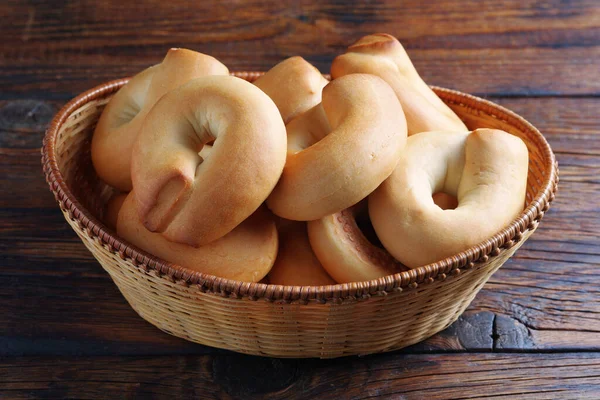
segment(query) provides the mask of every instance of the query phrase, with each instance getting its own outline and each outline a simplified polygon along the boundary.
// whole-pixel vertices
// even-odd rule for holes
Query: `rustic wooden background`
[[[528,398],[600,398],[600,2],[596,0],[442,0],[433,2],[372,0],[350,1],[159,1],[131,2],[120,0],[51,1],[7,0],[0,2],[0,286],[0,398],[174,398],[178,397],[241,398],[461,398],[507,397]],[[133,74],[160,60],[170,46],[186,47],[214,55],[234,70],[265,70],[288,56],[300,54],[326,73],[334,56],[359,37],[372,32],[388,32],[400,38],[426,82],[485,96],[525,116],[545,134],[557,155],[562,173],[558,196],[534,237],[490,280],[460,320],[444,332],[416,346],[396,353],[331,360],[282,360],[243,356],[186,342],[160,332],[135,314],[106,274],[66,224],[42,177],[39,150],[45,127],[58,108],[81,91],[108,80]]]

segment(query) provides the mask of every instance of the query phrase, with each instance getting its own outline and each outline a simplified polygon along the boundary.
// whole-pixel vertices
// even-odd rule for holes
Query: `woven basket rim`
[[[543,167],[547,175],[538,192],[519,216],[508,226],[490,238],[464,251],[429,265],[367,281],[321,286],[298,286],[243,282],[219,277],[191,270],[162,260],[128,243],[114,234],[112,230],[86,210],[69,189],[59,169],[55,151],[56,140],[61,126],[72,113],[88,102],[113,93],[129,81],[128,77],[104,83],[78,95],[61,108],[52,120],[45,134],[41,151],[43,170],[48,184],[61,208],[90,237],[98,241],[107,249],[148,272],[153,271],[167,280],[185,285],[197,285],[201,291],[241,298],[290,301],[315,299],[324,303],[330,300],[338,301],[368,297],[372,294],[384,294],[391,291],[433,282],[435,278],[444,279],[447,274],[458,274],[464,269],[471,269],[478,263],[487,262],[520,241],[525,231],[535,228],[554,199],[558,183],[558,165],[550,146],[539,130],[519,115],[493,102],[462,92],[435,86],[430,86],[438,95],[442,94],[452,102],[484,111],[489,115],[523,127],[534,134],[534,139],[544,157]],[[264,73],[243,71],[231,74],[251,81]]]

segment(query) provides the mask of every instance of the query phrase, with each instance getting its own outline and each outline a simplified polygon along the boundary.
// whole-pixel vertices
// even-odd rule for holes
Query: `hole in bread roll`
[[[357,226],[360,231],[369,242],[373,245],[379,248],[384,249],[383,245],[377,235],[369,217],[368,212],[367,204],[366,200],[363,200],[361,205],[357,211],[355,215],[355,221]]]
[[[132,101],[132,102],[124,104],[120,110],[121,110],[120,114],[116,115],[114,118],[112,129],[117,129],[123,125],[128,123],[132,121],[139,113],[142,109],[143,102],[137,101]]]
[[[206,144],[198,154],[199,158],[200,156],[199,162],[199,166],[208,159],[213,149],[212,150],[212,145]],[[198,170],[196,174],[197,176],[198,172]],[[215,141],[211,142],[212,143]]]
[[[432,195],[433,200],[436,205],[443,210],[450,210],[455,209],[458,205],[458,199],[453,195],[443,192],[437,192]]]
[[[318,104],[303,114],[299,117],[294,119],[286,125],[286,129],[288,141],[288,154],[295,154],[310,147],[326,136],[331,130],[327,117],[323,108],[322,104]]]

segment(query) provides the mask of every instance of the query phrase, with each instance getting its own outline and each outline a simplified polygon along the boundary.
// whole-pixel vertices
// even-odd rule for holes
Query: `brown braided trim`
[[[103,223],[91,215],[70,192],[59,170],[55,154],[55,144],[60,127],[73,112],[88,102],[112,94],[127,82],[126,78],[103,84],[81,94],[65,105],[55,116],[47,129],[42,148],[42,163],[47,182],[62,210],[85,231],[89,237],[101,243],[106,250],[132,263],[140,269],[158,274],[161,278],[187,286],[196,286],[202,292],[214,293],[229,297],[305,303],[311,300],[322,303],[331,302],[338,303],[369,298],[373,295],[385,295],[389,292],[412,288],[445,279],[449,275],[456,275],[490,261],[518,243],[527,231],[535,229],[554,199],[558,183],[558,166],[551,148],[540,132],[522,117],[492,102],[453,90],[436,87],[431,87],[446,102],[471,107],[517,127],[538,145],[544,157],[543,166],[547,176],[538,192],[519,217],[508,226],[490,238],[462,252],[435,263],[407,271],[368,281],[322,286],[287,286],[244,282],[222,278],[193,271],[157,258],[129,244],[110,233]],[[262,72],[235,72],[231,74],[252,82],[260,76]]]

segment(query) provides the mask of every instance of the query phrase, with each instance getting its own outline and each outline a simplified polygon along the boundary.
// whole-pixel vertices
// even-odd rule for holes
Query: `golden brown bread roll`
[[[358,226],[356,219],[358,214],[367,213],[367,201],[362,201],[356,205],[335,214],[329,215],[318,220],[308,222],[308,232],[311,246],[325,269],[338,283],[343,283],[370,280],[407,270],[386,251],[372,244],[365,236]]]
[[[372,34],[364,37],[348,48],[348,52],[335,58],[331,67],[331,76],[335,79],[352,73],[365,73],[377,75],[386,81],[394,90],[403,108],[406,118],[408,129],[408,136],[416,133],[437,130],[454,131],[452,130],[467,131],[467,128],[457,115],[438,97],[420,77],[403,47],[397,39],[387,34]]]
[[[225,236],[207,245],[198,248],[168,241],[162,235],[150,232],[140,223],[136,209],[135,190],[128,195],[123,204],[118,215],[117,230],[118,235],[130,243],[164,260],[192,270],[224,278],[256,283],[265,277],[271,268],[277,256],[278,240],[277,231],[271,214],[263,207],[259,208],[256,212]]]
[[[408,267],[413,268],[431,263],[465,250],[498,232],[518,216],[523,209],[525,198],[528,168],[528,150],[521,139],[503,131],[488,129],[479,129],[470,133],[454,132],[425,132],[409,137],[406,148],[394,173],[375,191],[369,196],[369,212],[373,226],[385,248],[398,260]],[[458,205],[455,209],[443,210],[433,203],[432,193],[442,192],[457,197]]]
[[[146,95],[156,66],[152,66],[136,75],[114,95],[106,106],[100,117],[92,138],[91,149],[92,162],[97,175],[106,183],[122,191],[131,191],[130,165],[131,153],[134,139],[139,131],[144,116],[141,112],[147,101]]]
[[[286,158],[286,137],[285,126],[273,101],[261,90],[244,80],[229,76],[209,76],[194,80],[166,94],[147,115],[135,144],[132,161],[132,175],[140,221],[152,232],[161,232],[168,240],[194,246],[202,246],[224,236],[256,210],[265,200],[280,177]],[[208,159],[204,160],[198,155],[204,144],[214,140]]]
[[[254,82],[254,84],[266,93],[274,102],[277,106],[286,125],[293,118],[303,113],[321,102],[321,92],[328,82],[317,69],[301,57],[297,56],[286,59],[279,63]]]
[[[104,220],[107,225],[108,226],[116,231],[118,216],[120,210],[128,194],[119,193],[112,196],[107,203],[104,216]]]
[[[328,274],[316,257],[310,244],[308,237],[306,223],[294,221],[279,230],[279,249],[276,261],[268,275],[269,283],[281,285],[330,285],[336,283]]]
[[[331,130],[324,138],[297,153],[289,152],[281,179],[267,200],[268,207],[276,214],[286,219],[304,221],[315,220],[349,207],[365,197],[390,175],[397,163],[406,141],[406,125],[402,109],[392,89],[382,80],[376,76],[363,74],[352,74],[333,81],[323,89],[322,112],[306,112],[298,117],[301,121],[320,115],[325,115]],[[298,122],[291,121],[288,126]]]
[[[170,49],[162,62],[143,71],[134,77],[122,88],[116,93],[107,105],[99,120],[93,136],[91,150],[93,165],[99,177],[108,184],[124,192],[129,192],[132,188],[130,170],[132,149],[134,141],[140,130],[142,122],[148,112],[160,97],[169,91],[195,78],[208,75],[228,75],[229,71],[225,66],[211,56],[184,49]]]

